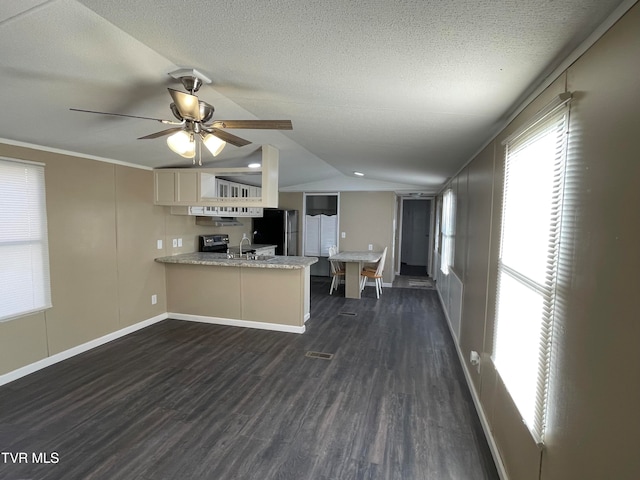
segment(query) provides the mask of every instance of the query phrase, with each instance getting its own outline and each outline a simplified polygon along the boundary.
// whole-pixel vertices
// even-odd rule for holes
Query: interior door
[[[431,201],[428,199],[403,199],[402,230],[401,257],[401,274],[405,264],[414,273],[421,275],[427,275],[428,257],[429,253],[430,217]]]

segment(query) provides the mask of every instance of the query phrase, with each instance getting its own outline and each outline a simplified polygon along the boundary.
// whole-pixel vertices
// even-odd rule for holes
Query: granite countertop
[[[206,253],[196,252],[192,253],[181,254],[156,258],[155,261],[160,263],[175,264],[209,265],[216,266],[239,267],[282,269],[301,269],[311,265],[318,261],[318,257],[286,256],[276,256],[267,260],[250,260],[238,258],[229,259],[225,253]]]
[[[333,260],[347,262],[356,262],[360,261],[367,262],[377,262],[381,257],[383,252],[365,251],[342,251],[328,259]]]

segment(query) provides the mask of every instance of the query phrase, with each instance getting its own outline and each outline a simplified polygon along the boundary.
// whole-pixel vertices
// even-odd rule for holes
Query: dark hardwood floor
[[[434,290],[386,288],[378,301],[373,288],[367,289],[362,300],[344,299],[343,289],[329,296],[329,283],[324,279],[312,281],[311,317],[305,334],[299,335],[167,320],[0,387],[0,452],[27,452],[29,463],[13,463],[7,455],[0,456],[0,479],[146,479],[258,479],[262,480],[397,479],[469,480],[498,478]],[[32,463],[32,454],[43,452],[58,463]],[[305,357],[308,350],[334,354],[331,360]]]
[[[419,266],[421,265],[409,265],[405,263],[401,263],[400,275],[415,276],[427,276],[427,268],[425,265]]]

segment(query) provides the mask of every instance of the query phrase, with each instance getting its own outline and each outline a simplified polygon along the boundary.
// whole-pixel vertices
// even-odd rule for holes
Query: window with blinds
[[[4,321],[20,316],[42,310],[51,306],[45,190],[44,165],[38,164],[0,159],[0,321]]]
[[[492,358],[498,372],[524,420],[538,443],[544,442],[552,335],[555,310],[556,283],[562,211],[570,94],[565,94],[559,97],[527,126],[504,141],[506,147],[500,252],[498,262],[498,273],[495,340]]]
[[[442,219],[442,237],[441,270],[445,275],[449,275],[449,268],[453,266],[454,252],[455,228],[455,198],[452,189],[447,189],[443,196]]]

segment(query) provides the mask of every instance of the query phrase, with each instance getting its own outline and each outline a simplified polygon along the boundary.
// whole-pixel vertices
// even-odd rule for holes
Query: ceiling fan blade
[[[170,88],[168,88],[170,94],[179,112],[183,119],[194,121],[201,121],[201,116],[199,100],[197,96],[178,91]]]
[[[97,114],[104,115],[118,116],[123,117],[151,120],[157,121],[163,123],[173,123],[166,120],[155,118],[142,116],[130,115],[126,114],[114,113],[96,111],[86,110],[82,109],[70,108],[71,111],[75,111],[80,112]]]
[[[213,128],[208,130],[212,134],[217,137],[235,146],[240,147],[250,144],[252,142],[239,137],[224,131]]]
[[[245,129],[265,129],[288,130],[293,130],[292,123],[290,120],[217,120],[213,122],[212,126],[216,128]]]
[[[153,139],[171,134],[179,131],[183,129],[182,127],[176,127],[172,128],[161,131],[154,133],[141,137],[137,138],[140,139]]]

